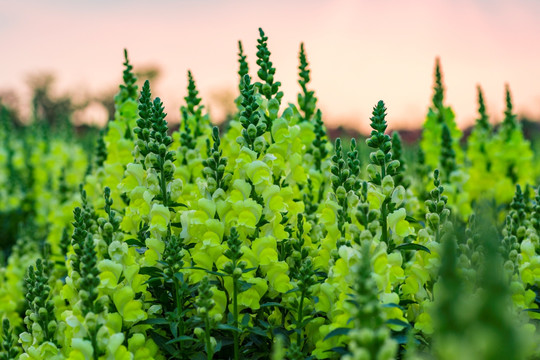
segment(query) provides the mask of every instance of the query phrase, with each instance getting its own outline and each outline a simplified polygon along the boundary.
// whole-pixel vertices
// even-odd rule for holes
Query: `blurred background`
[[[268,34],[271,58],[277,68],[276,79],[282,82],[286,102],[296,101],[299,45],[304,41],[312,73],[311,88],[316,91],[326,124],[331,128],[342,127],[366,133],[372,107],[381,98],[387,103],[390,128],[415,130],[423,123],[432,95],[434,59],[440,56],[446,90],[446,103],[454,108],[459,126],[465,128],[473,123],[476,115],[476,87],[479,83],[484,90],[491,121],[495,123],[502,119],[504,104],[504,84],[509,84],[513,94],[515,109],[522,120],[540,120],[540,20],[540,0],[333,0],[258,1],[250,0],[157,0],[152,2],[119,0],[33,0],[12,1],[0,0],[0,100],[16,113],[22,123],[29,121],[37,110],[41,117],[53,119],[58,114],[68,114],[76,124],[102,125],[112,116],[114,95],[121,80],[124,47],[128,49],[131,62],[140,79],[151,79],[154,94],[161,97],[165,103],[169,122],[179,122],[179,108],[186,93],[186,71],[191,70],[213,121],[219,123],[235,110],[233,100],[237,95],[237,41],[242,40],[254,76],[256,44],[259,26]]]

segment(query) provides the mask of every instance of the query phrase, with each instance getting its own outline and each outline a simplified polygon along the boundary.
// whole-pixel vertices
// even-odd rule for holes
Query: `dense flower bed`
[[[433,102],[427,117],[417,161],[406,164],[399,134],[387,135],[386,108],[382,100],[375,105],[371,119],[372,134],[366,141],[370,156],[360,156],[357,140],[329,142],[314,91],[309,89],[310,73],[303,45],[300,56],[298,104],[284,104],[265,35],[261,29],[257,47],[257,79],[251,75],[240,43],[238,111],[223,133],[211,124],[190,73],[180,129],[170,135],[161,99],[153,98],[148,81],[139,89],[126,53],[124,81],[115,99],[116,111],[89,162],[81,147],[58,137],[46,138],[30,133],[16,139],[6,131],[0,154],[0,205],[2,212],[30,208],[17,240],[0,271],[0,315],[3,319],[0,359],[337,359],[521,359],[539,357],[540,196],[534,187],[533,155],[516,119],[508,90],[505,120],[496,132],[489,123],[480,90],[479,95],[479,119],[464,151],[460,145],[460,135],[451,108],[445,105],[440,67],[437,62]]]

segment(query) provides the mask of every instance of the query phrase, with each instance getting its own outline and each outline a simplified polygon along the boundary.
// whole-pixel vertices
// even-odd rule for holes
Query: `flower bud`
[[[164,170],[165,174],[173,174],[175,170],[175,166],[174,165],[170,160],[166,160],[164,164]]]
[[[203,315],[207,314],[207,308],[205,307],[199,307],[198,309],[197,307],[197,312],[199,315]]]
[[[254,124],[250,124],[247,129],[248,136],[252,139],[254,139],[257,135],[257,130],[255,125]]]
[[[393,176],[387,175],[383,178],[382,183],[382,191],[385,196],[389,196],[392,192],[394,188],[394,182],[392,177]]]
[[[261,136],[260,136],[256,138],[253,145],[255,151],[259,153],[263,151],[265,145],[265,141],[263,137]]]
[[[428,221],[433,227],[437,227],[439,225],[440,219],[438,214],[434,213],[430,213],[426,215]]]
[[[514,272],[514,263],[510,260],[509,260],[505,262],[504,267],[507,272],[512,273]]]
[[[372,233],[376,233],[379,227],[379,222],[377,221],[373,221],[375,222],[371,222],[368,226],[368,230]]]
[[[526,234],[526,228],[524,226],[520,226],[517,230],[517,237],[520,238],[524,238]]]
[[[151,168],[157,166],[158,162],[158,160],[157,156],[153,153],[149,153],[145,158],[145,165],[147,168]]]
[[[343,201],[346,197],[347,192],[343,186],[338,186],[337,190],[336,191],[336,196],[339,201]]]
[[[390,172],[394,172],[399,168],[400,164],[401,163],[397,160],[392,160],[388,165],[388,171]]]
[[[209,190],[212,193],[216,191],[217,189],[217,183],[215,179],[213,178],[208,178],[207,183],[208,192]]]
[[[370,231],[368,230],[363,230],[360,235],[360,241],[363,243],[367,241],[371,241],[372,240],[372,236]]]
[[[47,310],[43,307],[41,307],[40,309],[39,307],[38,313],[39,317],[43,319],[47,317],[48,315],[48,314]]]
[[[48,323],[47,327],[47,331],[48,329],[49,334],[54,334],[56,332],[57,326],[57,325],[56,321],[52,320]]]
[[[243,272],[242,273],[242,269],[238,267],[236,267],[233,272],[233,273],[232,277],[237,279],[241,277]]]
[[[201,337],[204,336],[204,330],[202,328],[198,327],[194,329],[194,332],[197,337]]]
[[[104,232],[107,234],[112,234],[114,230],[114,229],[111,223],[110,222],[106,222],[103,227]]]
[[[396,187],[392,194],[392,197],[391,200],[394,205],[399,206],[404,202],[405,198],[405,190],[403,186],[399,185],[400,186]]]
[[[245,138],[242,136],[240,136],[236,138],[236,142],[241,146],[246,146],[247,144]]]

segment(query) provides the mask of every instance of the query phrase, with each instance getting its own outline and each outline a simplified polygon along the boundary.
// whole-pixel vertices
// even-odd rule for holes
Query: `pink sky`
[[[446,88],[446,102],[454,107],[460,126],[470,124],[476,115],[476,84],[482,84],[492,121],[500,120],[504,105],[504,84],[509,82],[514,98],[515,109],[520,113],[540,119],[540,0],[499,0],[377,0],[227,1],[209,0],[171,1],[83,0],[12,1],[0,0],[0,89],[15,88],[23,93],[27,74],[50,70],[58,76],[58,91],[99,92],[117,84],[121,79],[123,48],[128,47],[133,66],[159,65],[163,74],[152,92],[164,100],[170,120],[178,119],[178,109],[186,92],[186,70],[192,69],[205,103],[218,91],[237,91],[237,40],[243,40],[253,75],[258,27],[262,27],[268,35],[271,58],[277,68],[276,79],[282,82],[286,101],[294,101],[298,92],[297,73],[299,43],[304,41],[312,71],[312,84],[327,123],[343,123],[366,131],[372,106],[381,98],[386,102],[391,127],[415,126],[422,123],[432,94],[432,75],[435,56],[441,56]],[[217,113],[216,104],[209,103],[210,109]]]

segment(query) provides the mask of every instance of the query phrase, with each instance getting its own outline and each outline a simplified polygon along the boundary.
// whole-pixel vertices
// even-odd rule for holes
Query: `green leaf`
[[[404,300],[400,300],[400,306],[406,306],[412,304],[417,304],[417,302],[413,300],[409,299],[402,299]]]
[[[145,244],[138,239],[133,238],[131,239],[124,240],[124,242],[131,246],[145,247]]]
[[[259,306],[262,308],[263,307],[273,307],[271,306],[280,307],[285,307],[281,304],[276,302],[269,302],[265,303]]]
[[[241,333],[241,330],[238,328],[234,326],[227,324],[218,324],[217,327],[218,329],[232,331],[239,333]]]
[[[188,269],[201,270],[213,275],[222,277],[226,276],[230,276],[228,274],[214,271],[208,270],[204,268],[194,266],[192,267],[186,267],[186,269]]]
[[[174,356],[176,351],[174,347],[173,347],[169,344],[167,344],[167,339],[163,336],[153,331],[149,331],[149,334],[152,339],[160,348],[164,350],[168,353]]]
[[[162,272],[158,268],[151,266],[144,266],[143,268],[142,266],[139,272],[139,273],[143,275],[148,275],[152,277],[160,277],[162,276]]]
[[[386,322],[387,324],[401,326],[408,328],[412,326],[408,323],[398,319],[388,319]]]
[[[188,208],[189,207],[185,204],[177,202],[171,202],[170,204],[169,202],[169,207],[184,207]]]
[[[262,337],[268,337],[268,336],[267,332],[263,330],[258,327],[251,327],[253,328],[248,328],[248,330],[249,332]]]
[[[352,329],[350,328],[345,328],[342,327],[334,329],[325,336],[324,341],[333,337],[338,336],[348,335]]]
[[[183,335],[181,336],[180,336],[167,342],[167,344],[173,344],[178,342],[187,341],[195,341],[196,339],[192,337]]]
[[[239,290],[240,292],[244,292],[251,288],[254,285],[251,283],[249,283],[245,281],[239,280],[239,286],[240,284]]]
[[[167,319],[163,318],[150,318],[139,322],[138,324],[159,325],[162,325],[169,324],[169,322]]]
[[[242,317],[241,323],[242,327],[247,327],[249,324],[250,319],[250,315],[248,314],[244,314],[243,319]]]
[[[424,251],[431,254],[430,250],[426,247],[422,245],[418,244],[410,243],[405,243],[407,244],[402,244],[396,247],[395,250],[411,250]]]
[[[340,346],[338,347],[334,347],[330,349],[325,351],[326,352],[334,352],[338,354],[343,356],[351,354],[350,353],[350,351],[346,348],[348,347]]]
[[[386,303],[388,304],[383,304],[382,307],[385,308],[397,308],[402,310],[406,310],[403,307],[398,304],[394,303]]]

